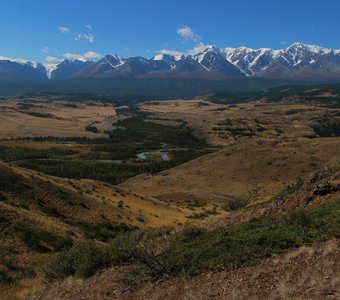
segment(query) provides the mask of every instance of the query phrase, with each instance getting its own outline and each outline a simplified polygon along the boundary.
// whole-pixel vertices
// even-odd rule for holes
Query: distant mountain
[[[2,57],[0,57],[0,79],[11,80],[21,80],[28,81],[43,82],[48,80],[47,75],[46,68],[42,64],[32,61],[23,60],[19,59],[13,59]]]
[[[141,57],[122,58],[116,55],[108,55],[97,61],[65,60],[58,64],[43,66],[39,63],[20,60],[13,60],[0,57],[0,79],[38,81],[56,80],[90,78],[97,79],[130,79],[153,78],[181,78],[204,79],[218,79],[252,77],[286,80],[311,81],[340,81],[340,50],[326,48],[298,43],[295,43],[285,49],[273,50],[268,48],[254,49],[245,47],[233,48],[218,48],[214,46],[209,46],[194,53],[186,55],[179,55],[159,54],[149,59]]]
[[[235,65],[248,76],[252,76],[276,79],[316,81],[340,80],[340,50],[336,50],[328,48],[324,48],[317,46],[295,43],[285,49],[279,50],[273,50],[264,48],[256,50],[244,47],[236,48],[225,48],[226,59]]]
[[[94,64],[93,62],[89,61],[72,60],[66,59],[56,66],[55,66],[54,70],[51,71],[50,75],[50,79],[53,80],[61,80],[66,79],[81,71],[81,70]]]

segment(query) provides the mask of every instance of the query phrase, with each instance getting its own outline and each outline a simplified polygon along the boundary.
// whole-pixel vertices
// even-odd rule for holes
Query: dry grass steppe
[[[66,136],[70,137],[77,136],[97,137],[99,135],[85,130],[86,126],[95,124],[94,126],[98,128],[101,132],[112,128],[112,123],[116,115],[115,109],[110,105],[106,104],[83,102],[77,102],[77,104],[70,104],[69,102],[58,99],[52,101],[41,97],[30,101],[26,99],[25,101],[8,98],[10,99],[0,101],[0,138],[9,138],[43,136]]]
[[[124,230],[171,227],[200,226],[210,234],[217,228],[224,229],[266,216],[276,218],[291,212],[297,208],[310,209],[323,203],[339,201],[340,138],[338,134],[339,109],[308,104],[283,102],[269,103],[264,100],[237,104],[219,104],[201,98],[190,100],[149,101],[137,104],[141,112],[147,112],[145,121],[170,126],[188,126],[197,137],[205,139],[214,151],[160,172],[151,174],[146,173],[130,178],[117,186],[86,177],[71,179],[52,176],[15,166],[16,158],[10,163],[0,163],[0,207],[1,267],[12,274],[30,272],[32,276],[23,276],[14,284],[0,285],[0,298],[12,299],[169,299],[337,299],[339,295],[339,242],[337,238],[308,245],[266,258],[256,265],[221,271],[209,271],[193,277],[164,278],[158,281],[147,281],[135,286],[126,286],[126,279],[137,264],[109,268],[87,279],[71,278],[46,285],[43,279],[43,269],[61,248],[59,244],[86,239],[102,246]],[[10,98],[0,101],[0,144],[3,148],[48,150],[52,149],[75,150],[74,154],[66,155],[62,158],[67,165],[69,161],[102,163],[106,169],[106,161],[132,167],[134,163],[144,164],[134,156],[122,159],[110,160],[108,150],[96,153],[96,159],[91,156],[92,142],[46,140],[42,141],[16,139],[20,137],[52,136],[57,137],[105,137],[105,131],[114,129],[113,122],[119,118],[120,110],[108,104],[81,101],[71,104],[57,97],[53,99],[36,98],[25,101]],[[100,133],[87,131],[85,126],[96,126]],[[152,151],[162,151],[168,147],[158,140],[160,148]],[[51,164],[58,163],[59,156],[53,154]],[[44,236],[38,243],[31,236]],[[123,118],[132,117],[128,113]]]

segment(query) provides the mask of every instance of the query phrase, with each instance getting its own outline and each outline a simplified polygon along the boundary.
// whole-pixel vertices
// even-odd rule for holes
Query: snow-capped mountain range
[[[150,58],[138,57],[122,58],[116,55],[108,55],[97,61],[70,60],[66,59],[58,64],[50,64],[44,65],[38,62],[0,57],[0,79],[12,79],[36,81],[61,80],[75,78],[172,78],[183,77],[187,78],[218,79],[233,77],[257,77],[279,79],[314,81],[331,81],[340,80],[340,50],[333,49],[299,43],[295,43],[285,49],[275,50],[266,48],[254,49],[245,47],[233,48],[220,48],[213,46],[207,46],[202,50],[186,55],[178,55],[160,54]]]

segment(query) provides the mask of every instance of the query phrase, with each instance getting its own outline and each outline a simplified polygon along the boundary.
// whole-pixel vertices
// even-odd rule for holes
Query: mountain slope
[[[95,243],[109,242],[113,238],[123,232],[134,230],[138,228],[172,225],[185,220],[186,213],[178,208],[167,206],[154,200],[133,195],[122,189],[114,186],[91,180],[73,180],[59,179],[0,163],[0,284],[7,283],[23,278],[34,276],[49,260],[55,253],[81,239],[91,240]]]
[[[61,80],[66,79],[85,68],[90,66],[94,63],[89,61],[72,60],[66,59],[56,66],[55,65],[55,69],[51,72],[50,79],[53,80]]]
[[[180,55],[159,54],[151,58],[137,57],[122,58],[116,55],[107,55],[98,61],[76,60],[67,59],[57,64],[48,64],[44,67],[39,63],[16,59],[0,58],[0,79],[8,79],[38,81],[46,81],[48,76],[51,80],[57,80],[73,78],[89,78],[93,79],[114,78],[126,79],[151,78],[196,78],[213,80],[234,77],[253,77],[305,81],[340,81],[340,51],[333,49],[299,43],[294,43],[285,49],[275,50],[267,48],[253,49],[245,47],[233,48],[220,48],[209,45],[186,54]]]
[[[40,63],[22,60],[13,60],[6,58],[0,57],[0,79],[11,80],[19,80],[32,81],[43,82],[48,80],[46,70],[44,66]]]
[[[150,59],[139,57],[135,57],[123,59],[117,56],[107,56],[95,63],[93,67],[88,69],[84,69],[79,72],[74,74],[73,77],[86,77],[101,78],[118,77],[122,78],[157,77],[182,77],[212,79],[221,79],[231,77],[242,77],[249,76],[280,79],[315,81],[325,81],[340,80],[340,51],[332,49],[298,43],[295,43],[285,49],[277,50],[273,50],[265,48],[261,49],[253,49],[244,47],[236,48],[218,48],[214,46],[208,46],[204,49],[191,54],[179,56],[164,54],[158,55]],[[97,72],[92,72],[94,68]]]

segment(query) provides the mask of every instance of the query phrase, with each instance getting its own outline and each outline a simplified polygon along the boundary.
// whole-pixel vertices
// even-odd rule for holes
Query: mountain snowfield
[[[0,56],[0,79],[39,81],[60,80],[75,78],[166,78],[177,77],[211,79],[221,79],[233,77],[254,77],[309,81],[331,81],[340,80],[340,50],[299,43],[294,43],[290,46],[280,50],[274,50],[267,48],[253,49],[245,47],[233,48],[219,48],[215,46],[208,46],[203,50],[185,55],[158,54],[150,59],[142,57],[121,58],[117,55],[107,55],[98,61],[67,59],[57,64],[49,64],[43,65],[37,62],[20,59],[12,59]]]

